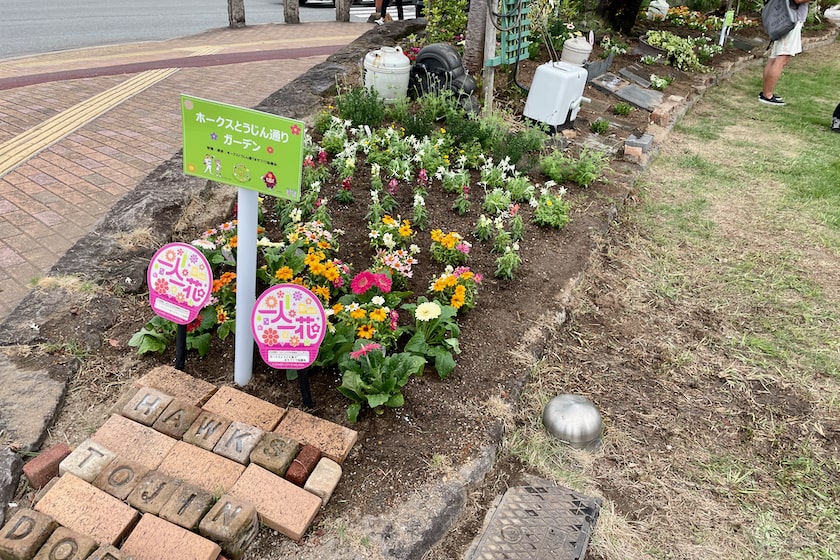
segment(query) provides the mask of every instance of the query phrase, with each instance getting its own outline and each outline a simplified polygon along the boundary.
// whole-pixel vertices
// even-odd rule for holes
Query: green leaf
[[[166,337],[154,331],[151,331],[144,328],[139,331],[132,336],[128,343],[128,346],[137,347],[139,356],[150,352],[161,353],[166,350],[167,344]]]
[[[450,352],[441,347],[434,347],[433,352],[435,363],[435,368],[438,374],[442,378],[446,378],[456,366],[455,360]]]
[[[187,336],[186,347],[189,350],[198,350],[199,356],[203,357],[207,354],[210,348],[211,335],[209,332],[196,336]]]
[[[352,423],[356,423],[359,414],[362,406],[358,403],[354,403],[349,405],[347,409],[347,416],[348,420]]]
[[[384,405],[392,408],[397,407],[402,407],[404,404],[404,399],[403,394],[399,392],[393,395],[392,395],[390,399]]]
[[[381,393],[380,394],[368,395],[367,400],[368,405],[373,409],[375,409],[383,405],[390,400],[391,394]]]

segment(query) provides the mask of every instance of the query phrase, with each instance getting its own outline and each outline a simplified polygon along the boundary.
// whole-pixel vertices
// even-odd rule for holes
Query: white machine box
[[[580,110],[581,103],[590,100],[582,96],[588,77],[587,70],[581,66],[560,61],[544,63],[537,68],[528,94],[524,110],[524,116],[549,125],[555,129],[571,126]]]

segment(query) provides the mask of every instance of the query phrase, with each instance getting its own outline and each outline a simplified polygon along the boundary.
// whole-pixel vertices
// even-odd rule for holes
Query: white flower
[[[420,250],[419,246],[415,244],[411,244],[409,248],[409,253],[412,254],[416,254],[420,252]]]
[[[396,243],[394,239],[393,234],[389,232],[390,233],[385,233],[382,237],[382,241],[385,246],[389,249],[393,249],[395,247]]]
[[[417,306],[415,313],[415,318],[419,321],[426,322],[435,319],[441,315],[441,306],[436,302],[424,302]]]
[[[372,298],[371,301],[374,305],[380,306],[384,305],[385,301],[385,299],[381,296],[377,295]]]
[[[290,212],[289,216],[291,220],[293,223],[297,223],[301,221],[302,219],[302,210],[299,208],[295,208]]]

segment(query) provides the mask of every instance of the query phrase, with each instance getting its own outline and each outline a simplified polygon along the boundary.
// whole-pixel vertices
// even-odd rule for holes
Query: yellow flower
[[[549,207],[553,205],[552,201],[549,199],[550,200],[546,200],[546,206],[550,206]]]
[[[370,325],[361,325],[357,330],[357,337],[364,339],[371,339],[373,335],[377,330]]]
[[[344,308],[342,304],[340,303],[336,303],[336,304],[332,306],[332,309],[335,314],[339,314]]]
[[[215,311],[216,309],[217,321],[219,324],[224,323],[228,318],[226,310],[221,306],[216,306]]]
[[[434,229],[431,233],[431,240],[436,242],[440,242],[443,237],[443,233],[442,230],[438,229]]]
[[[403,222],[403,224],[399,229],[399,234],[403,237],[410,237],[413,233],[413,232],[407,220]]]
[[[385,215],[382,219],[382,223],[389,226],[393,226],[397,225],[397,224],[396,220],[389,215]]]
[[[456,294],[451,297],[450,305],[455,308],[458,309],[464,305],[465,301],[463,296],[458,297],[458,294]]]
[[[328,302],[330,297],[330,291],[328,287],[322,286],[316,286],[312,288],[312,292],[317,296],[324,302]]]
[[[370,312],[370,317],[372,320],[380,322],[385,321],[388,315],[386,310],[383,308],[378,308]]]
[[[446,287],[446,278],[440,278],[436,280],[435,281],[432,286],[432,290],[435,292],[442,292]]]
[[[354,319],[360,319],[364,318],[367,314],[365,310],[360,308],[355,310],[350,313],[350,317]]]
[[[275,276],[278,280],[283,281],[288,281],[292,279],[294,274],[292,269],[288,266],[284,266],[275,271]]]

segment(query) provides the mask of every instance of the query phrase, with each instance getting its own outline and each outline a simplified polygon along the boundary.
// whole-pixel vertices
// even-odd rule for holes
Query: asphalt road
[[[140,41],[170,39],[228,26],[227,0],[3,0],[0,21],[0,59],[84,47]],[[245,0],[246,25],[283,22],[283,0]],[[306,7],[300,8],[301,22],[334,20],[335,12],[330,1],[311,0]]]

